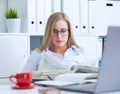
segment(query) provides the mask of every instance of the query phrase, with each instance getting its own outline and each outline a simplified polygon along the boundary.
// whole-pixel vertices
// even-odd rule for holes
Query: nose
[[[62,32],[57,32],[57,36],[62,36],[61,33]]]

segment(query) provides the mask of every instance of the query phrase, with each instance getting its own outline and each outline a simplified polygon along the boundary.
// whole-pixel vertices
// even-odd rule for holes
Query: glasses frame
[[[60,33],[61,36],[66,36],[68,33],[68,29],[63,28],[63,29],[60,30],[60,31],[56,29],[53,29],[53,33],[51,33],[55,36],[56,36]]]

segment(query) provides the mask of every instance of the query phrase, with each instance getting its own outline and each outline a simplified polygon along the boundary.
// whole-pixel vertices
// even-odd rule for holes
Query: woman
[[[26,72],[38,71],[38,67],[41,62],[40,63],[41,58],[41,54],[44,52],[46,53],[53,58],[59,63],[67,68],[69,68],[74,65],[79,64],[83,64],[84,62],[84,58],[82,48],[77,45],[74,38],[70,21],[68,17],[65,13],[61,12],[57,12],[53,14],[52,14],[49,18],[47,22],[46,29],[45,28],[45,33],[43,41],[41,47],[34,50],[31,54],[31,55],[28,60],[25,66],[23,71]]]

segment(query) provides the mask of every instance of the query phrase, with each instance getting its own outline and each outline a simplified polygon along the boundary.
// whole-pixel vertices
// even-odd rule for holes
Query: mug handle
[[[16,80],[16,76],[15,75],[11,75],[9,78],[12,83],[17,84],[13,79],[14,77]]]

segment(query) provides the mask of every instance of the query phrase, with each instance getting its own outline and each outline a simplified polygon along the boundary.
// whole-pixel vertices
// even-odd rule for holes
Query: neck
[[[63,58],[64,54],[68,48],[68,46],[66,45],[63,47],[59,47],[53,46],[51,50],[55,53],[56,53],[62,56]]]

